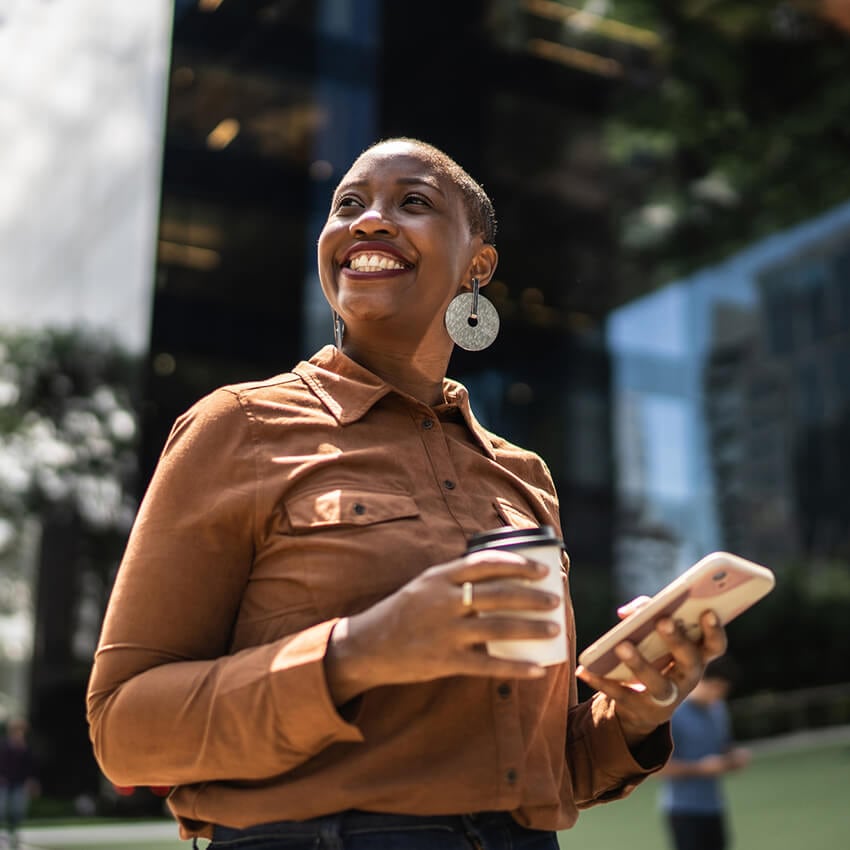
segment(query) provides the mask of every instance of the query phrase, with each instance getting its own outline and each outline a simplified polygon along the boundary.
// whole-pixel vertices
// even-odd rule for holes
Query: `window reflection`
[[[850,362],[850,336],[843,311],[850,285],[846,270],[847,245],[850,241],[850,205],[846,205],[756,244],[719,265],[708,267],[614,311],[608,321],[608,340],[612,351],[618,508],[617,575],[624,597],[657,588],[706,552],[725,548],[780,569],[798,559],[839,558],[850,544],[846,487],[850,401],[846,376]]]

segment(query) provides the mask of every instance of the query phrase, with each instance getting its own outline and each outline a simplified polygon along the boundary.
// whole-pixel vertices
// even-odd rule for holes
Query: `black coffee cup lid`
[[[554,545],[563,546],[563,541],[557,536],[554,527],[547,525],[534,528],[517,528],[506,526],[478,533],[472,536],[468,542],[467,553],[498,548],[500,549],[527,546]]]

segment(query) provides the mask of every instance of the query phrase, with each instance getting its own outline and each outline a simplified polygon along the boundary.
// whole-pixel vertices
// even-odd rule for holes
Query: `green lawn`
[[[781,752],[757,752],[748,770],[728,776],[725,781],[735,848],[739,850],[838,850],[846,846],[850,832],[850,809],[847,802],[850,785],[850,739],[840,743],[824,744]],[[583,850],[607,850],[626,847],[630,850],[663,850],[670,846],[656,805],[659,782],[650,778],[627,799],[596,807],[582,813],[577,826],[559,835],[561,847]]]
[[[850,737],[850,733],[836,742],[801,745],[780,751],[757,750],[748,770],[727,777],[726,783],[736,850],[840,850],[846,846],[850,829],[850,810],[847,800],[850,783]],[[632,850],[667,850],[669,846],[656,805],[658,782],[651,778],[625,800],[596,807],[583,812],[575,828],[560,834],[560,846],[565,850],[610,850],[617,847]],[[125,843],[109,841],[108,850],[186,850],[191,843],[167,839],[140,841],[139,837]],[[73,830],[58,829],[55,836],[36,845],[53,850],[107,850],[106,844],[81,847],[79,841],[65,840]]]
[[[68,843],[58,837],[55,839],[33,843],[26,843],[21,845],[21,850],[187,850],[191,850],[191,843],[177,840],[159,840],[123,842],[94,843],[89,845],[75,841]],[[200,842],[199,846],[204,848],[204,843]],[[0,844],[1,848],[7,845]]]

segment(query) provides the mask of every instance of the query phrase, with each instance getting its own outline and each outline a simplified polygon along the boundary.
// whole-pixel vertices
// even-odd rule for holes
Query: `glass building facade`
[[[582,645],[612,622],[616,605],[638,593],[650,593],[709,550],[727,549],[808,581],[806,593],[841,595],[850,583],[850,156],[850,19],[841,4],[780,2],[741,4],[605,0],[579,6],[557,0],[478,0],[416,4],[368,0],[175,0],[164,96],[161,173],[155,259],[132,259],[130,272],[146,276],[143,301],[120,312],[146,318],[138,394],[138,497],[175,417],[215,385],[275,375],[331,340],[331,321],[315,273],[315,243],[335,184],[361,149],[377,139],[397,135],[420,137],[446,150],[484,185],[497,207],[500,263],[488,293],[500,312],[503,331],[486,353],[456,352],[449,373],[469,386],[476,411],[486,426],[543,455],[558,486]],[[84,565],[68,581],[68,605],[69,640],[102,609],[109,583],[101,581],[86,595]],[[828,671],[805,671],[795,686],[850,680],[848,662],[836,651]],[[84,292],[91,275],[68,282],[55,270],[44,279],[50,292]],[[121,244],[115,235],[100,241],[90,230],[74,241],[106,253]],[[131,231],[139,225],[127,204],[115,204],[110,219]],[[114,297],[127,288],[118,274],[98,292]],[[46,737],[59,736],[59,721],[41,713]],[[752,687],[776,687],[767,663]],[[31,708],[37,722],[48,691],[41,690]],[[740,636],[747,653],[758,651],[756,637]],[[65,662],[59,654],[50,668],[59,680]],[[78,685],[84,677],[79,663],[68,676]]]

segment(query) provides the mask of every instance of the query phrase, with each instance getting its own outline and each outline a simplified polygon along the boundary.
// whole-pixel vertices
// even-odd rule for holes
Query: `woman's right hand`
[[[381,685],[418,682],[456,675],[508,678],[540,678],[546,670],[534,663],[493,658],[486,653],[486,641],[504,639],[543,639],[558,633],[558,626],[549,621],[512,616],[512,612],[555,610],[560,601],[556,596],[516,580],[537,581],[547,574],[547,566],[507,551],[477,552],[430,568],[387,597],[362,612],[341,620],[334,629],[325,661],[328,686],[335,703],[339,706],[366,690]],[[463,583],[473,583],[473,606],[463,605]],[[476,613],[499,613],[482,618]]]

